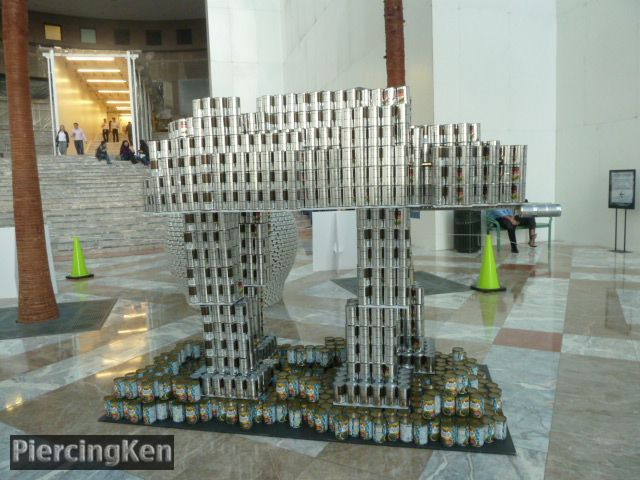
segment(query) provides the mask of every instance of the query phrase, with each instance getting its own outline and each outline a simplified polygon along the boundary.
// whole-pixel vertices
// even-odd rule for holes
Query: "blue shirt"
[[[502,217],[510,216],[514,216],[514,214],[513,210],[509,209],[498,209],[494,210],[491,210],[487,211],[487,215],[491,217],[496,220]]]

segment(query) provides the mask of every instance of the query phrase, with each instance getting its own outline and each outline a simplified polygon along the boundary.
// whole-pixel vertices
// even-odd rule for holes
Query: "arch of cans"
[[[206,98],[193,101],[193,116],[170,123],[169,140],[150,142],[151,174],[145,182],[147,212],[184,214],[189,302],[201,307],[204,329],[206,371],[201,378],[204,394],[234,398],[257,398],[271,380],[272,364],[268,359],[276,351],[276,338],[263,333],[261,292],[270,279],[268,233],[270,212],[283,210],[357,208],[358,296],[346,304],[346,356],[336,375],[334,386],[336,404],[406,407],[412,372],[429,372],[436,352],[422,325],[423,290],[415,284],[411,253],[409,209],[483,208],[522,203],[525,194],[526,146],[481,141],[479,123],[412,126],[410,97],[407,87],[380,89],[358,89],[264,96],[257,99],[257,113],[241,113],[238,97]]]

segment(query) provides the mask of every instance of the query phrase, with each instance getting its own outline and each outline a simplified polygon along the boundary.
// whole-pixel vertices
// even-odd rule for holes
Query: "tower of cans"
[[[241,398],[256,398],[270,381],[272,369],[268,359],[275,349],[275,338],[263,334],[261,292],[270,279],[268,229],[270,212],[283,210],[357,208],[358,236],[358,297],[346,304],[347,358],[335,376],[335,401],[339,404],[405,407],[412,372],[430,372],[436,350],[422,327],[423,290],[415,284],[411,256],[409,207],[440,209],[498,206],[523,202],[526,146],[502,146],[497,142],[481,142],[479,124],[468,123],[411,127],[411,105],[407,87],[378,89],[356,89],[258,97],[256,113],[241,113],[238,97],[195,99],[192,117],[171,122],[168,140],[150,142],[151,174],[145,182],[147,211],[184,214],[184,238],[190,303],[200,306],[203,315],[207,372],[201,379],[205,394]]]

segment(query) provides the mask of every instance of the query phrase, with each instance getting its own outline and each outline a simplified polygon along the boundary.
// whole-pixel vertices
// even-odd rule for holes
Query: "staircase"
[[[166,218],[144,213],[143,189],[142,184],[148,170],[140,165],[133,165],[129,162],[113,161],[112,166],[96,160],[92,155],[82,156],[69,155],[65,156],[39,155],[38,163],[45,221],[48,225],[53,253],[56,258],[69,257],[72,251],[72,236],[80,237],[84,251],[91,256],[113,256],[149,253],[163,250],[166,240]],[[7,158],[0,158],[0,227],[13,225],[11,177],[11,161]]]

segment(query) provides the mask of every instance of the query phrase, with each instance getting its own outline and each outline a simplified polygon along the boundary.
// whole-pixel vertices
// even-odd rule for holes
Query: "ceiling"
[[[84,0],[67,0],[63,1],[43,0],[28,0],[28,6],[30,10],[46,13],[91,18],[149,21],[164,20],[181,20],[205,18],[205,0]]]
[[[82,79],[86,87],[94,93],[107,107],[108,111],[114,111],[118,110],[122,113],[129,113],[130,110],[127,109],[130,105],[127,63],[125,59],[117,57],[110,61],[73,61],[61,56],[60,60],[66,62],[68,69],[76,72],[78,76]],[[113,80],[110,82],[90,82],[87,80]],[[100,71],[98,70],[120,70],[117,72]]]

